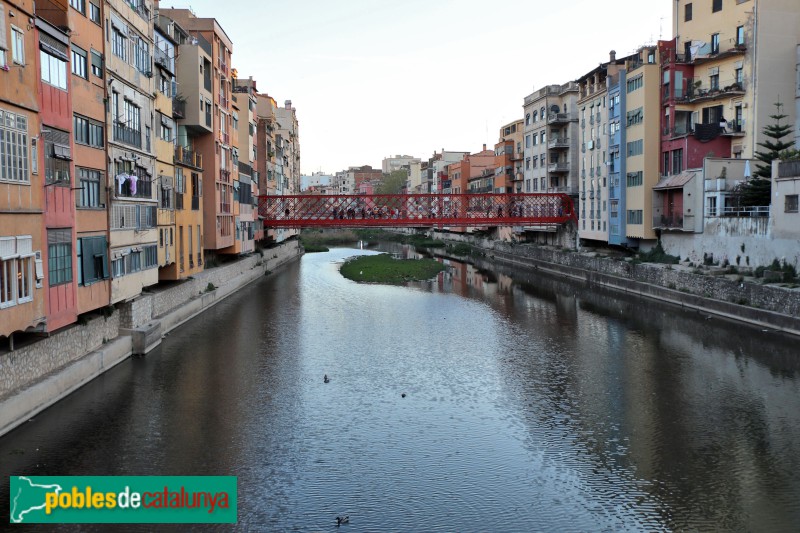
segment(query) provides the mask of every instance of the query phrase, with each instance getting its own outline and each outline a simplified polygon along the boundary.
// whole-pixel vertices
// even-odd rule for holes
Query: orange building
[[[205,170],[203,174],[203,193],[204,249],[214,253],[232,253],[234,249],[235,235],[233,205],[234,181],[238,171],[233,163],[233,141],[235,137],[233,124],[231,60],[232,42],[215,18],[197,18],[189,9],[160,9],[160,13],[176,22],[191,35],[197,35],[211,45],[211,108],[213,135],[196,137],[195,148],[202,156]]]
[[[43,328],[46,318],[43,259],[47,252],[44,228],[44,186],[45,175],[38,156],[42,144],[38,97],[39,71],[37,66],[38,50],[34,29],[26,22],[34,17],[33,0],[2,0],[0,4],[0,89],[0,139],[10,139],[12,155],[5,157],[0,165],[0,337],[8,337],[13,348],[13,333]]]
[[[105,95],[103,62],[104,46],[102,3],[87,2],[70,2],[71,54],[71,70],[75,174],[76,236],[78,313],[84,313],[108,305],[110,301],[110,276],[108,258],[108,221],[106,179],[105,111],[104,102]]]

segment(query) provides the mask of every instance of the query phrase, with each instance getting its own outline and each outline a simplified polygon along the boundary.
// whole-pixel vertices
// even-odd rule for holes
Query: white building
[[[382,166],[382,171],[385,175],[409,165],[413,162],[421,163],[421,160],[412,156],[406,155],[396,155],[393,157],[388,157],[383,159]]]

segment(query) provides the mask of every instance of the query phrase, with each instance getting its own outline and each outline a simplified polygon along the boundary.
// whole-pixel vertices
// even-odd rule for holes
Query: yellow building
[[[626,184],[625,219],[626,235],[629,239],[646,240],[653,240],[657,237],[652,226],[652,215],[653,207],[652,188],[659,182],[659,165],[661,149],[660,138],[660,69],[657,47],[644,47],[625,61],[625,83],[620,90],[624,93],[626,114],[621,120],[620,126],[626,129],[626,144],[624,148],[626,161]]]

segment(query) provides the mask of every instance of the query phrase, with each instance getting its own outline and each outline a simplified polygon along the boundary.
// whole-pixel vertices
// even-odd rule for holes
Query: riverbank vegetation
[[[395,259],[389,254],[378,254],[380,255],[359,256],[349,259],[342,265],[340,271],[343,276],[353,281],[364,282],[397,284],[411,281],[419,281],[431,279],[446,268],[443,264],[431,259]]]

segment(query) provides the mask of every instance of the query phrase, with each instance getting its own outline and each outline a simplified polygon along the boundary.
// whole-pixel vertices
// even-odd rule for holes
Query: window
[[[15,64],[25,65],[24,39],[24,35],[21,29],[12,26],[12,59]]]
[[[721,11],[722,9],[722,0],[713,0],[712,3],[712,13]]]
[[[135,65],[138,70],[148,76],[152,75],[152,71],[150,62],[149,43],[142,38],[137,36],[135,40],[134,49],[134,53]]]
[[[77,11],[85,15],[86,11],[85,0],[70,0],[69,2],[70,6],[74,8]]]
[[[627,223],[634,225],[639,225],[643,223],[643,210],[627,210]]]
[[[643,77],[644,76],[640,75],[635,78],[631,79],[627,81],[627,93],[630,93],[643,87]]]
[[[65,131],[50,128],[47,132],[43,133],[45,154],[44,159],[46,183],[69,187],[71,180],[70,173],[71,151],[70,146],[69,133]]]
[[[545,144],[546,140],[546,133],[545,131],[541,131],[540,134],[540,144]]]
[[[683,170],[683,149],[677,149],[672,151],[672,174],[680,174]]]
[[[40,50],[41,68],[41,80],[62,90],[67,90],[67,71],[66,66],[67,62],[66,49],[63,57],[52,55],[44,50]]]
[[[628,111],[626,115],[627,121],[627,127],[629,127],[643,123],[643,108],[641,107],[630,111]]]
[[[77,173],[80,188],[76,191],[77,201],[77,207],[82,208],[91,208],[104,207],[102,195],[103,189],[101,189],[101,172],[97,170],[78,168]]]
[[[174,123],[172,119],[164,115],[160,114],[160,123],[158,133],[160,139],[168,142],[172,142],[173,138],[173,131]]]
[[[692,20],[692,3],[688,3],[685,5],[684,12],[684,20],[687,22]]]
[[[719,34],[717,33],[711,35],[711,54],[718,54],[719,52],[719,47],[720,45]]]
[[[47,230],[48,244],[48,258],[49,286],[55,286],[72,282],[72,248],[71,229],[65,229]]]
[[[87,55],[85,51],[74,45],[73,45],[71,50],[72,56],[72,73],[85,79],[88,79],[87,60]]]
[[[531,124],[531,114],[527,112],[525,120],[525,124],[526,126]]]
[[[126,45],[127,38],[125,34],[123,34],[121,30],[114,25],[112,28],[112,53],[116,56],[124,60],[127,60]]]
[[[157,255],[158,254],[156,245],[152,245],[143,247],[143,253],[142,251],[143,261],[143,268],[146,269],[150,268],[157,267],[158,264]]]
[[[738,68],[736,69],[735,70],[735,82],[742,86],[744,82],[743,81],[743,68]]]
[[[635,156],[642,155],[643,151],[643,141],[642,139],[630,142],[627,143],[627,156],[630,157]]]
[[[719,90],[719,73],[710,75],[709,82],[710,90],[714,91],[715,90]]]
[[[798,194],[788,195],[785,198],[785,213],[798,213]]]
[[[32,301],[34,272],[34,265],[35,259],[33,255],[24,255],[19,257],[9,258],[0,257],[0,309]],[[4,237],[3,240],[14,240],[14,237]],[[20,242],[20,236],[15,241]],[[24,238],[30,240],[29,235]]]
[[[738,46],[743,46],[745,43],[744,28],[743,24],[742,26],[738,26],[736,29],[736,37],[735,44]]]
[[[89,237],[77,239],[77,260],[78,284],[86,286],[101,280],[108,279],[109,275],[107,241],[105,236],[99,236],[97,237]]]
[[[89,6],[89,19],[99,25],[101,24],[101,19],[100,10],[99,6],[96,5],[90,1]]]
[[[103,57],[101,53],[91,49],[91,69],[93,75],[99,77],[103,77]]]
[[[531,166],[531,158],[529,157],[530,158],[526,158],[526,164],[525,162],[526,168],[526,170],[530,170]]]
[[[28,145],[27,117],[0,109],[0,180],[21,183],[30,183],[29,168]]]

